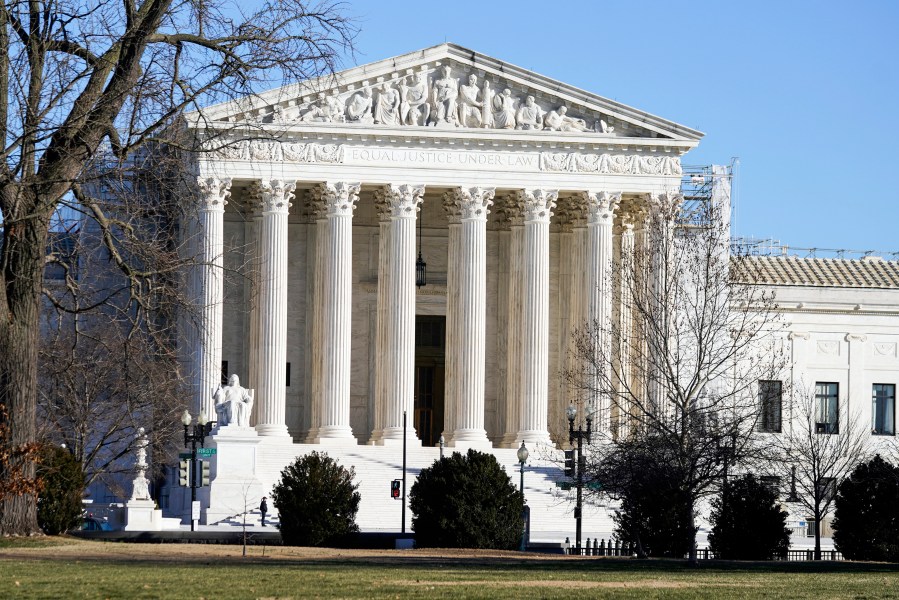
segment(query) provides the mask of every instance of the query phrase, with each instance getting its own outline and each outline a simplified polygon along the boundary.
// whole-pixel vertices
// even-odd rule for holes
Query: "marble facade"
[[[631,227],[639,227],[639,206],[677,192],[681,178],[680,156],[698,143],[701,133],[450,44],[444,45],[345,71],[332,79],[273,91],[243,102],[214,106],[186,120],[211,151],[197,155],[197,195],[202,200],[196,227],[204,264],[190,279],[205,325],[186,337],[194,380],[193,407],[212,414],[211,393],[219,384],[221,364],[231,373],[246,374],[257,396],[252,423],[261,437],[325,444],[389,444],[402,440],[402,415],[415,413],[416,315],[446,317],[446,362],[442,421],[444,438],[459,446],[515,446],[524,441],[552,444],[568,402],[558,375],[571,329],[588,320],[612,318],[612,268]],[[414,262],[420,250],[428,265],[429,283],[417,289]],[[250,274],[241,279],[221,275],[241,269]]]

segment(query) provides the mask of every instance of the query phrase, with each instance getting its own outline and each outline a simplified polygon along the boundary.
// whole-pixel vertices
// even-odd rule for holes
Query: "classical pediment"
[[[204,122],[261,124],[294,129],[322,126],[352,129],[382,129],[405,130],[411,134],[422,128],[480,131],[486,134],[503,131],[538,136],[582,136],[612,142],[619,138],[670,140],[673,145],[693,146],[703,136],[700,132],[452,44],[443,44],[428,49],[342,71],[335,75],[269,91],[256,96],[208,107],[202,111]]]

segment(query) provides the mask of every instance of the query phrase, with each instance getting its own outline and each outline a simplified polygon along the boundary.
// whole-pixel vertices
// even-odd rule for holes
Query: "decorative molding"
[[[806,332],[791,331],[788,335],[788,339],[791,340],[799,339],[808,340],[810,339],[810,333]]]
[[[817,350],[818,354],[828,355],[833,356],[839,356],[839,348],[840,344],[839,341],[826,340],[822,340],[817,342]]]
[[[867,336],[863,334],[855,334],[849,333],[845,335],[845,341],[850,342],[856,341],[860,342],[864,342],[867,340]]]
[[[608,174],[637,175],[641,174],[652,175],[681,175],[683,171],[678,157],[664,156],[646,156],[619,154],[594,154],[541,152],[539,164],[541,171]]]
[[[229,143],[212,151],[213,156],[226,160],[244,160],[297,163],[344,163],[344,146],[340,144],[329,144],[269,141],[265,140],[241,140],[233,143]]]
[[[876,356],[891,357],[896,357],[897,353],[897,344],[894,342],[877,342],[873,344],[874,349],[874,353]]]

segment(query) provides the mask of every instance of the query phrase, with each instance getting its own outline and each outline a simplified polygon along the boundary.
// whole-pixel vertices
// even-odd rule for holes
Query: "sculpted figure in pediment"
[[[496,95],[488,80],[484,80],[482,92],[481,113],[481,125],[485,128],[490,128],[494,126],[493,112],[492,111],[493,100]]]
[[[511,94],[511,89],[505,88],[502,93],[495,96],[492,101],[494,122],[496,127],[502,129],[514,129],[516,125],[515,99]]]
[[[480,127],[482,123],[481,113],[482,103],[477,99],[480,91],[477,85],[477,75],[471,74],[468,79],[468,85],[461,85],[458,100],[458,118],[460,126],[467,127]]]
[[[361,90],[352,96],[346,110],[346,116],[348,121],[364,124],[370,124],[373,122],[372,111],[372,92],[370,87],[366,87]]]
[[[546,130],[562,131],[565,132],[578,131],[582,132],[591,130],[584,120],[571,117],[567,115],[567,107],[562,106],[555,110],[551,111],[547,113],[544,119],[544,125]]]
[[[521,106],[516,114],[516,118],[517,124],[515,128],[525,130],[536,130],[543,129],[543,119],[544,113],[542,109],[537,105],[533,96],[527,96],[525,104]]]
[[[442,68],[442,77],[434,81],[433,86],[433,93],[434,105],[435,110],[433,116],[436,125],[455,125],[457,116],[458,81],[451,77],[451,67],[447,65]]]
[[[401,124],[409,125],[426,125],[430,114],[430,106],[428,102],[428,88],[424,73],[419,73],[413,79],[412,75],[400,82],[400,94],[401,98],[400,111]]]
[[[378,99],[374,108],[374,123],[392,126],[400,126],[400,96],[398,91],[385,82],[379,89]]]

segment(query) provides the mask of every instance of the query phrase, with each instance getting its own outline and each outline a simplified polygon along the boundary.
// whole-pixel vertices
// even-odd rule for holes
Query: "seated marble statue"
[[[246,389],[240,385],[239,378],[236,374],[232,374],[229,379],[228,385],[218,387],[213,396],[217,417],[218,427],[236,425],[240,427],[249,427],[249,422],[254,400],[254,391]]]
[[[517,129],[530,130],[538,130],[543,129],[543,121],[544,113],[542,109],[537,105],[533,96],[528,96],[524,105],[519,108],[516,115]]]

